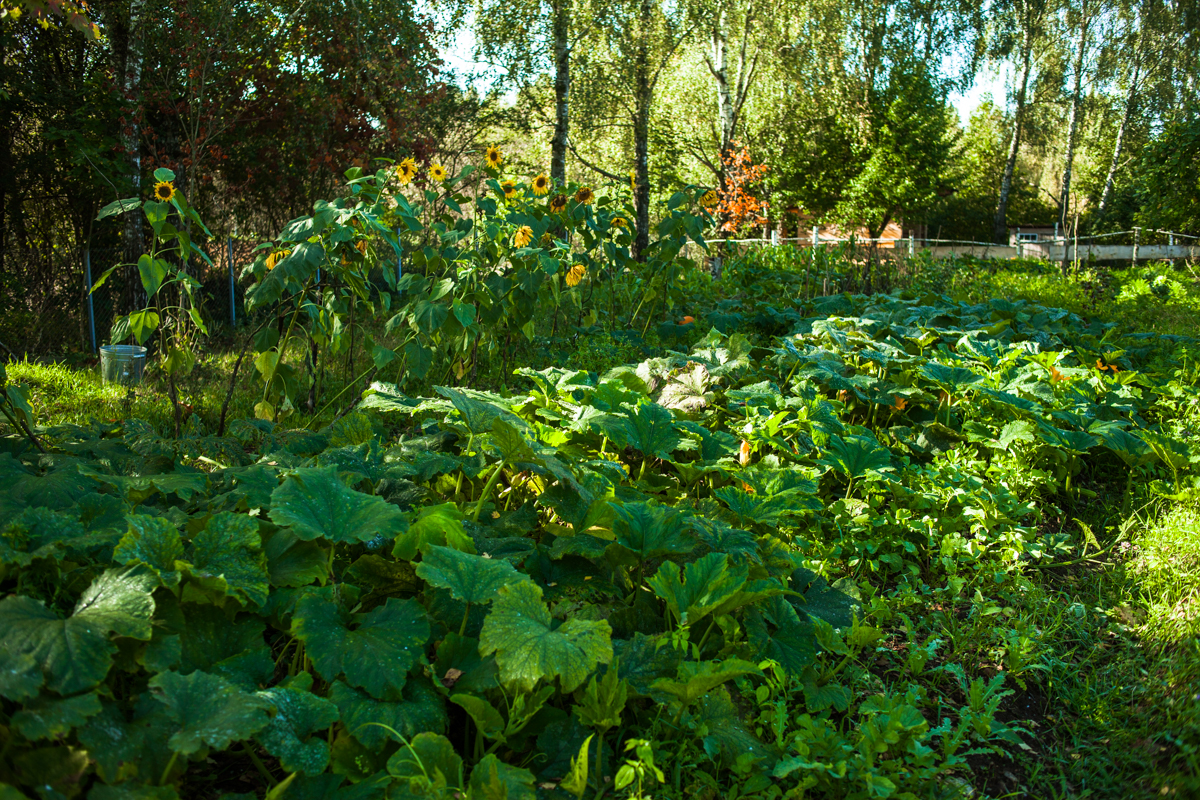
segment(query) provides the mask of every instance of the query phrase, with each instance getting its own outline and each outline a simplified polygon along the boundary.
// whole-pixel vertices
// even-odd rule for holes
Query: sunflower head
[[[539,174],[532,182],[532,190],[535,195],[539,196],[543,196],[547,194],[550,188],[550,179],[544,174]]]
[[[586,267],[582,264],[574,264],[566,275],[565,280],[568,287],[575,287],[582,281],[586,274]]]
[[[628,228],[628,222],[623,217],[617,216],[612,221],[612,226],[616,228]]]
[[[545,232],[540,238],[540,244],[544,247],[549,247],[553,244],[554,240],[552,234],[549,232]]]
[[[509,179],[501,183],[501,188],[506,199],[512,199],[517,195],[517,191],[515,183]]]
[[[566,207],[568,201],[566,196],[562,194],[557,194],[550,202],[550,210],[555,213],[563,211]]]
[[[290,254],[290,250],[280,250],[272,253],[267,257],[266,262],[267,269],[270,270],[274,268],[282,260]]]
[[[403,160],[396,168],[396,175],[398,180],[401,185],[407,185],[416,176],[417,172],[415,161],[411,156]]]
[[[704,193],[700,199],[700,205],[704,208],[709,209],[714,207],[717,205],[718,199],[716,192],[710,189]]]
[[[367,254],[368,246],[366,240],[359,240],[355,245],[355,249],[361,254],[365,256]]]
[[[514,244],[519,248],[525,247],[532,240],[533,236],[532,229],[528,226],[521,226],[516,232],[513,237]]]
[[[175,188],[172,182],[166,181],[160,181],[155,184],[153,190],[154,198],[162,202],[168,202],[175,196]]]
[[[588,205],[592,203],[595,196],[593,190],[589,187],[581,187],[575,194],[574,198],[577,203],[584,205]]]
[[[434,163],[429,167],[429,175],[432,180],[436,182],[443,182],[447,177],[447,170],[442,165]]]
[[[486,149],[485,156],[486,165],[494,169],[498,169],[501,165],[503,161],[502,155],[498,148],[490,146]]]

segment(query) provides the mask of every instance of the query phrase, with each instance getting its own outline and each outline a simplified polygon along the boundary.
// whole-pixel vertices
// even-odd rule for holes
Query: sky
[[[961,123],[965,127],[975,109],[989,96],[998,105],[1004,106],[1006,99],[1005,74],[993,69],[984,69],[978,74],[972,86],[963,93],[951,93],[949,100],[958,112]],[[469,20],[456,33],[452,42],[441,48],[441,56],[446,66],[456,77],[458,83],[465,88],[468,75],[489,72],[495,74],[487,65],[473,59],[474,37]],[[487,80],[480,83],[481,90],[485,87]]]

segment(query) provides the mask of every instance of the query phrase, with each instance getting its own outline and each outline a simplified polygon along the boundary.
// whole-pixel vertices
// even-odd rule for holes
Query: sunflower
[[[167,181],[160,181],[155,184],[153,192],[156,199],[163,202],[167,202],[174,198],[175,192],[175,188],[171,182]]]
[[[575,264],[569,271],[566,276],[565,281],[568,287],[574,287],[578,285],[586,275],[586,267],[582,264]]]
[[[267,269],[270,270],[274,268],[278,263],[290,254],[290,250],[281,250],[272,253],[267,257],[266,262]]]
[[[562,211],[566,208],[568,200],[566,196],[562,194],[557,194],[550,202],[550,211],[557,213]]]
[[[629,174],[630,180],[630,185],[631,191],[636,192],[637,186],[636,170],[631,170]]]
[[[519,248],[525,247],[533,239],[533,232],[529,226],[521,226],[516,232],[513,237],[514,244]]]
[[[365,256],[367,254],[368,246],[366,240],[359,240],[355,245],[355,249],[361,254]]]
[[[700,199],[700,205],[707,209],[711,208],[717,205],[718,199],[716,192],[712,190],[708,190]]]
[[[498,148],[490,145],[486,150],[485,159],[488,166],[494,169],[498,169],[501,165],[503,161],[502,155]]]
[[[436,182],[443,182],[447,177],[447,170],[442,165],[434,163],[429,167],[429,175],[432,180]]]
[[[534,194],[538,196],[543,196],[548,193],[550,186],[550,181],[545,174],[540,174],[532,181],[532,189]]]
[[[544,247],[549,247],[553,244],[554,240],[552,234],[549,232],[545,232],[540,238],[540,244]]]
[[[592,203],[595,196],[593,190],[589,187],[581,187],[575,194],[574,198],[577,203],[584,205],[588,205]]]
[[[628,222],[623,217],[617,216],[612,221],[612,226],[616,228],[624,228],[628,227]]]
[[[515,183],[510,180],[505,180],[500,185],[506,199],[512,199],[517,196],[517,189]]]
[[[406,185],[417,175],[417,168],[414,160],[411,156],[402,161],[396,168],[397,179],[401,185]]]

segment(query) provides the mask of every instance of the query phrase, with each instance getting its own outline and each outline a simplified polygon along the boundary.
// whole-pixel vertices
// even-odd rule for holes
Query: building
[[[1033,225],[1010,227],[1008,241],[1009,246],[1015,246],[1026,243],[1039,243],[1058,242],[1060,238],[1058,232],[1058,224],[1051,226],[1041,226]]]

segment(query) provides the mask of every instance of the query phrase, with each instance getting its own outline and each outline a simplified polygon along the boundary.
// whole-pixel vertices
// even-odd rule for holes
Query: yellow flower
[[[636,192],[637,187],[637,183],[636,170],[631,170],[629,174],[630,178],[630,185],[631,191]]]
[[[169,201],[174,197],[175,191],[173,183],[166,181],[160,181],[155,184],[153,191],[155,198],[163,202]]]
[[[625,228],[628,226],[628,222],[622,217],[617,216],[612,221],[612,226],[618,228]]]
[[[517,193],[516,185],[513,181],[507,180],[501,183],[501,187],[507,200],[516,197]]]
[[[575,264],[569,271],[566,276],[565,281],[568,287],[575,287],[580,283],[586,274],[586,267],[582,264]]]
[[[430,166],[429,171],[429,175],[432,180],[436,182],[441,182],[445,180],[448,174],[445,168],[441,165],[435,163]]]
[[[532,189],[534,194],[538,196],[543,196],[548,193],[550,186],[550,182],[545,174],[540,174],[532,181]]]
[[[562,194],[557,194],[550,202],[550,211],[557,213],[563,211],[567,205],[567,197]]]
[[[577,203],[585,205],[591,204],[594,199],[594,193],[590,187],[582,187],[575,193],[575,199]]]
[[[416,176],[417,172],[415,161],[411,156],[402,161],[396,168],[397,179],[401,185],[407,185]]]
[[[272,253],[267,257],[266,264],[268,270],[272,269],[282,260],[290,254],[290,250],[280,250]]]
[[[707,209],[716,206],[718,201],[718,197],[715,191],[709,190],[701,197],[700,202],[701,206]]]
[[[494,169],[498,169],[502,165],[503,158],[498,148],[490,145],[486,150],[485,159],[488,166]]]
[[[540,238],[540,244],[544,247],[549,247],[553,244],[554,240],[552,234],[549,232],[545,232]]]
[[[365,256],[367,254],[368,246],[366,240],[359,240],[355,245],[355,249],[361,254]]]
[[[525,247],[532,240],[533,232],[529,226],[521,226],[516,232],[513,237],[513,242],[518,248]]]

